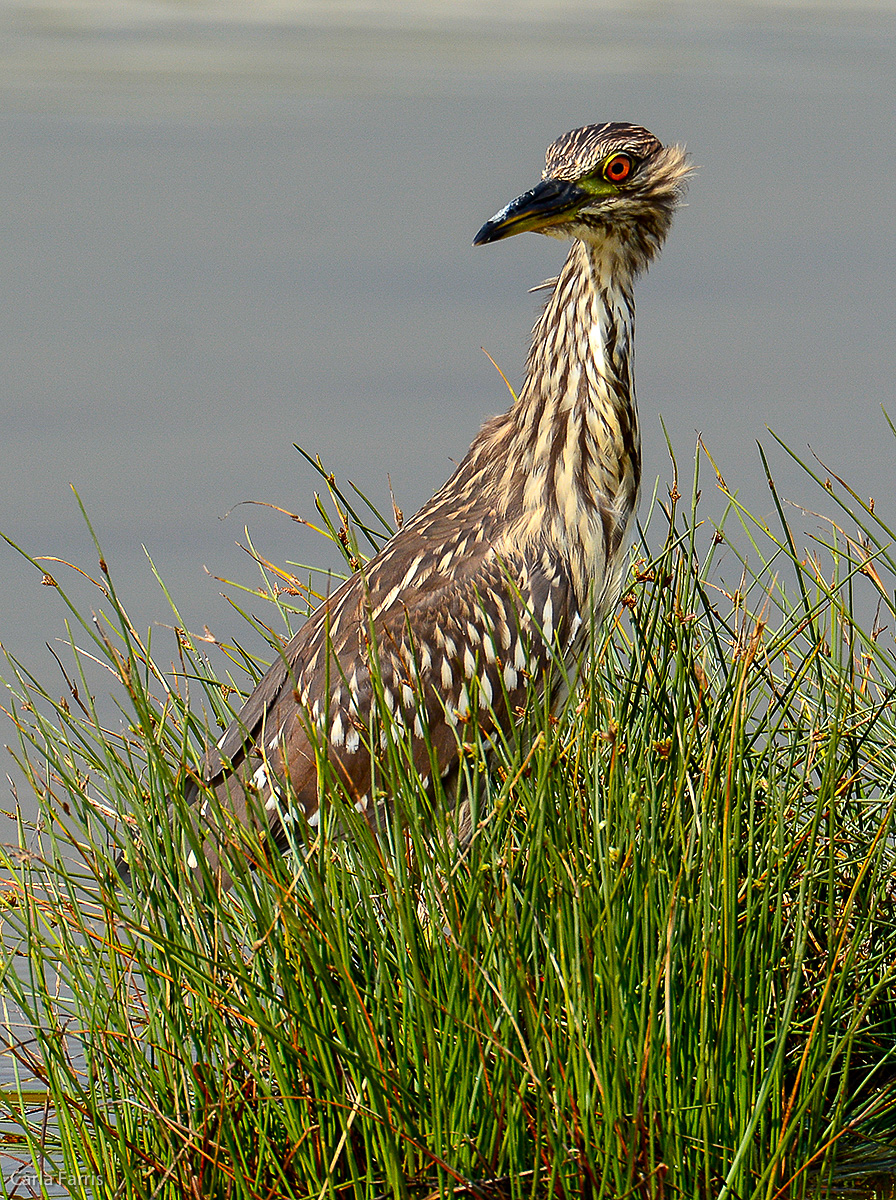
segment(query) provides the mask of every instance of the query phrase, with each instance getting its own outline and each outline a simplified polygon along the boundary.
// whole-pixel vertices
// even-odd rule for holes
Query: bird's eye
[[[632,160],[627,154],[616,154],[605,165],[603,171],[604,176],[609,182],[616,183],[622,182],[628,178],[632,170],[633,164]]]

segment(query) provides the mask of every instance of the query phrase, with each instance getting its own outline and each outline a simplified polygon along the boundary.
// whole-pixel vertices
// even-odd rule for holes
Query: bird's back
[[[538,536],[516,545],[507,537],[515,516],[500,512],[477,470],[473,450],[448,483],[367,563],[321,604],[287,645],[215,749],[208,753],[204,775],[228,810],[245,820],[247,790],[269,810],[277,836],[284,808],[298,805],[313,827],[319,818],[319,755],[324,751],[351,799],[373,822],[377,818],[376,758],[385,748],[384,720],[408,734],[416,772],[429,787],[436,772],[450,792],[466,722],[473,717],[485,736],[511,722],[531,693],[563,691],[583,623],[572,581],[560,553]]]

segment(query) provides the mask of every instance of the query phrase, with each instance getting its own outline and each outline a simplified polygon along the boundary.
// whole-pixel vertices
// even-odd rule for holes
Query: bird
[[[378,705],[405,734],[423,787],[447,797],[457,782],[464,728],[474,720],[487,741],[512,731],[533,689],[553,709],[562,701],[587,650],[588,637],[617,601],[639,497],[641,452],[633,373],[634,281],[659,254],[692,169],[684,147],[664,144],[639,125],[610,122],[581,127],[559,137],[547,150],[542,180],[485,221],[472,244],[484,246],[528,230],[572,243],[534,328],[522,386],[508,411],[487,420],[448,481],[372,558],[327,597],[291,638],[205,760],[189,801],[201,820],[201,852],[210,868],[220,870],[221,823],[253,825],[261,814],[265,835],[286,846],[298,821],[307,834],[322,820],[322,753],[348,799],[375,829],[389,809],[389,792],[377,786],[376,761],[384,739]],[[198,867],[195,840],[188,865]]]

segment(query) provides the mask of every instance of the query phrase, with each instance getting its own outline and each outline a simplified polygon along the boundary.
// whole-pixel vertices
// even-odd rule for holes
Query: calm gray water
[[[879,406],[896,409],[896,228],[892,184],[896,145],[896,7],[555,4],[533,9],[502,3],[357,6],[238,2],[213,6],[0,3],[0,361],[0,529],[33,554],[62,556],[93,571],[96,561],[69,487],[79,489],[138,627],[171,620],[141,547],[149,551],[191,626],[228,637],[241,630],[210,574],[254,582],[254,569],[236,545],[248,520],[256,544],[275,562],[325,561],[327,554],[295,525],[262,508],[232,508],[252,498],[310,515],[315,479],[291,448],[296,441],[387,503],[387,471],[406,513],[422,503],[448,474],[486,415],[506,406],[506,391],[480,346],[518,383],[538,300],[526,288],[557,271],[563,248],[533,236],[473,251],[469,242],[484,219],[539,178],[545,145],[565,129],[606,118],[640,121],[662,138],[687,142],[701,167],[662,259],[639,289],[638,376],[648,480],[668,472],[661,413],[686,476],[698,429],[728,478],[761,513],[770,507],[754,444],[771,427],[799,450],[812,449],[886,508],[895,454]],[[44,643],[65,636],[59,600],[5,544],[0,547],[0,642],[61,692],[65,686]],[[816,507],[817,498],[779,451],[771,453],[783,492]],[[87,605],[97,597],[55,568]]]

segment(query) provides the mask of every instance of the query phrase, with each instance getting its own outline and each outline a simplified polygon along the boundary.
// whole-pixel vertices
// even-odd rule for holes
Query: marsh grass
[[[126,616],[98,547],[98,617],[70,608],[68,686],[64,700],[11,658],[8,711],[19,732],[19,763],[41,805],[38,825],[6,856],[2,898],[4,991],[32,1032],[8,1038],[19,1086],[3,1090],[7,1162],[80,1195],[103,1197],[355,1197],[784,1198],[817,1194],[885,1196],[896,1157],[896,768],[893,534],[870,504],[818,477],[835,521],[817,522],[808,552],[773,490],[778,528],[753,520],[727,491],[721,522],[702,523],[697,478],[689,502],[655,499],[641,550],[616,621],[598,636],[591,661],[564,712],[551,716],[533,698],[516,739],[485,748],[472,725],[462,726],[462,793],[472,806],[474,835],[462,844],[452,835],[451,796],[429,799],[386,712],[380,783],[396,793],[394,815],[375,840],[329,776],[327,815],[320,830],[295,830],[305,849],[284,856],[255,833],[235,830],[223,851],[232,891],[184,865],[195,836],[180,796],[207,739],[216,737],[264,666],[250,651],[192,637],[175,612],[176,662],[164,667]],[[385,519],[326,475],[329,497],[318,502],[321,531],[342,547],[349,570],[386,534]],[[278,624],[302,613],[314,576],[280,572],[261,561],[261,585],[241,595],[272,600]],[[98,662],[113,676],[124,725],[111,731],[96,708]],[[268,625],[237,602],[275,655],[281,644]],[[124,887],[112,863],[121,851],[131,867]]]

